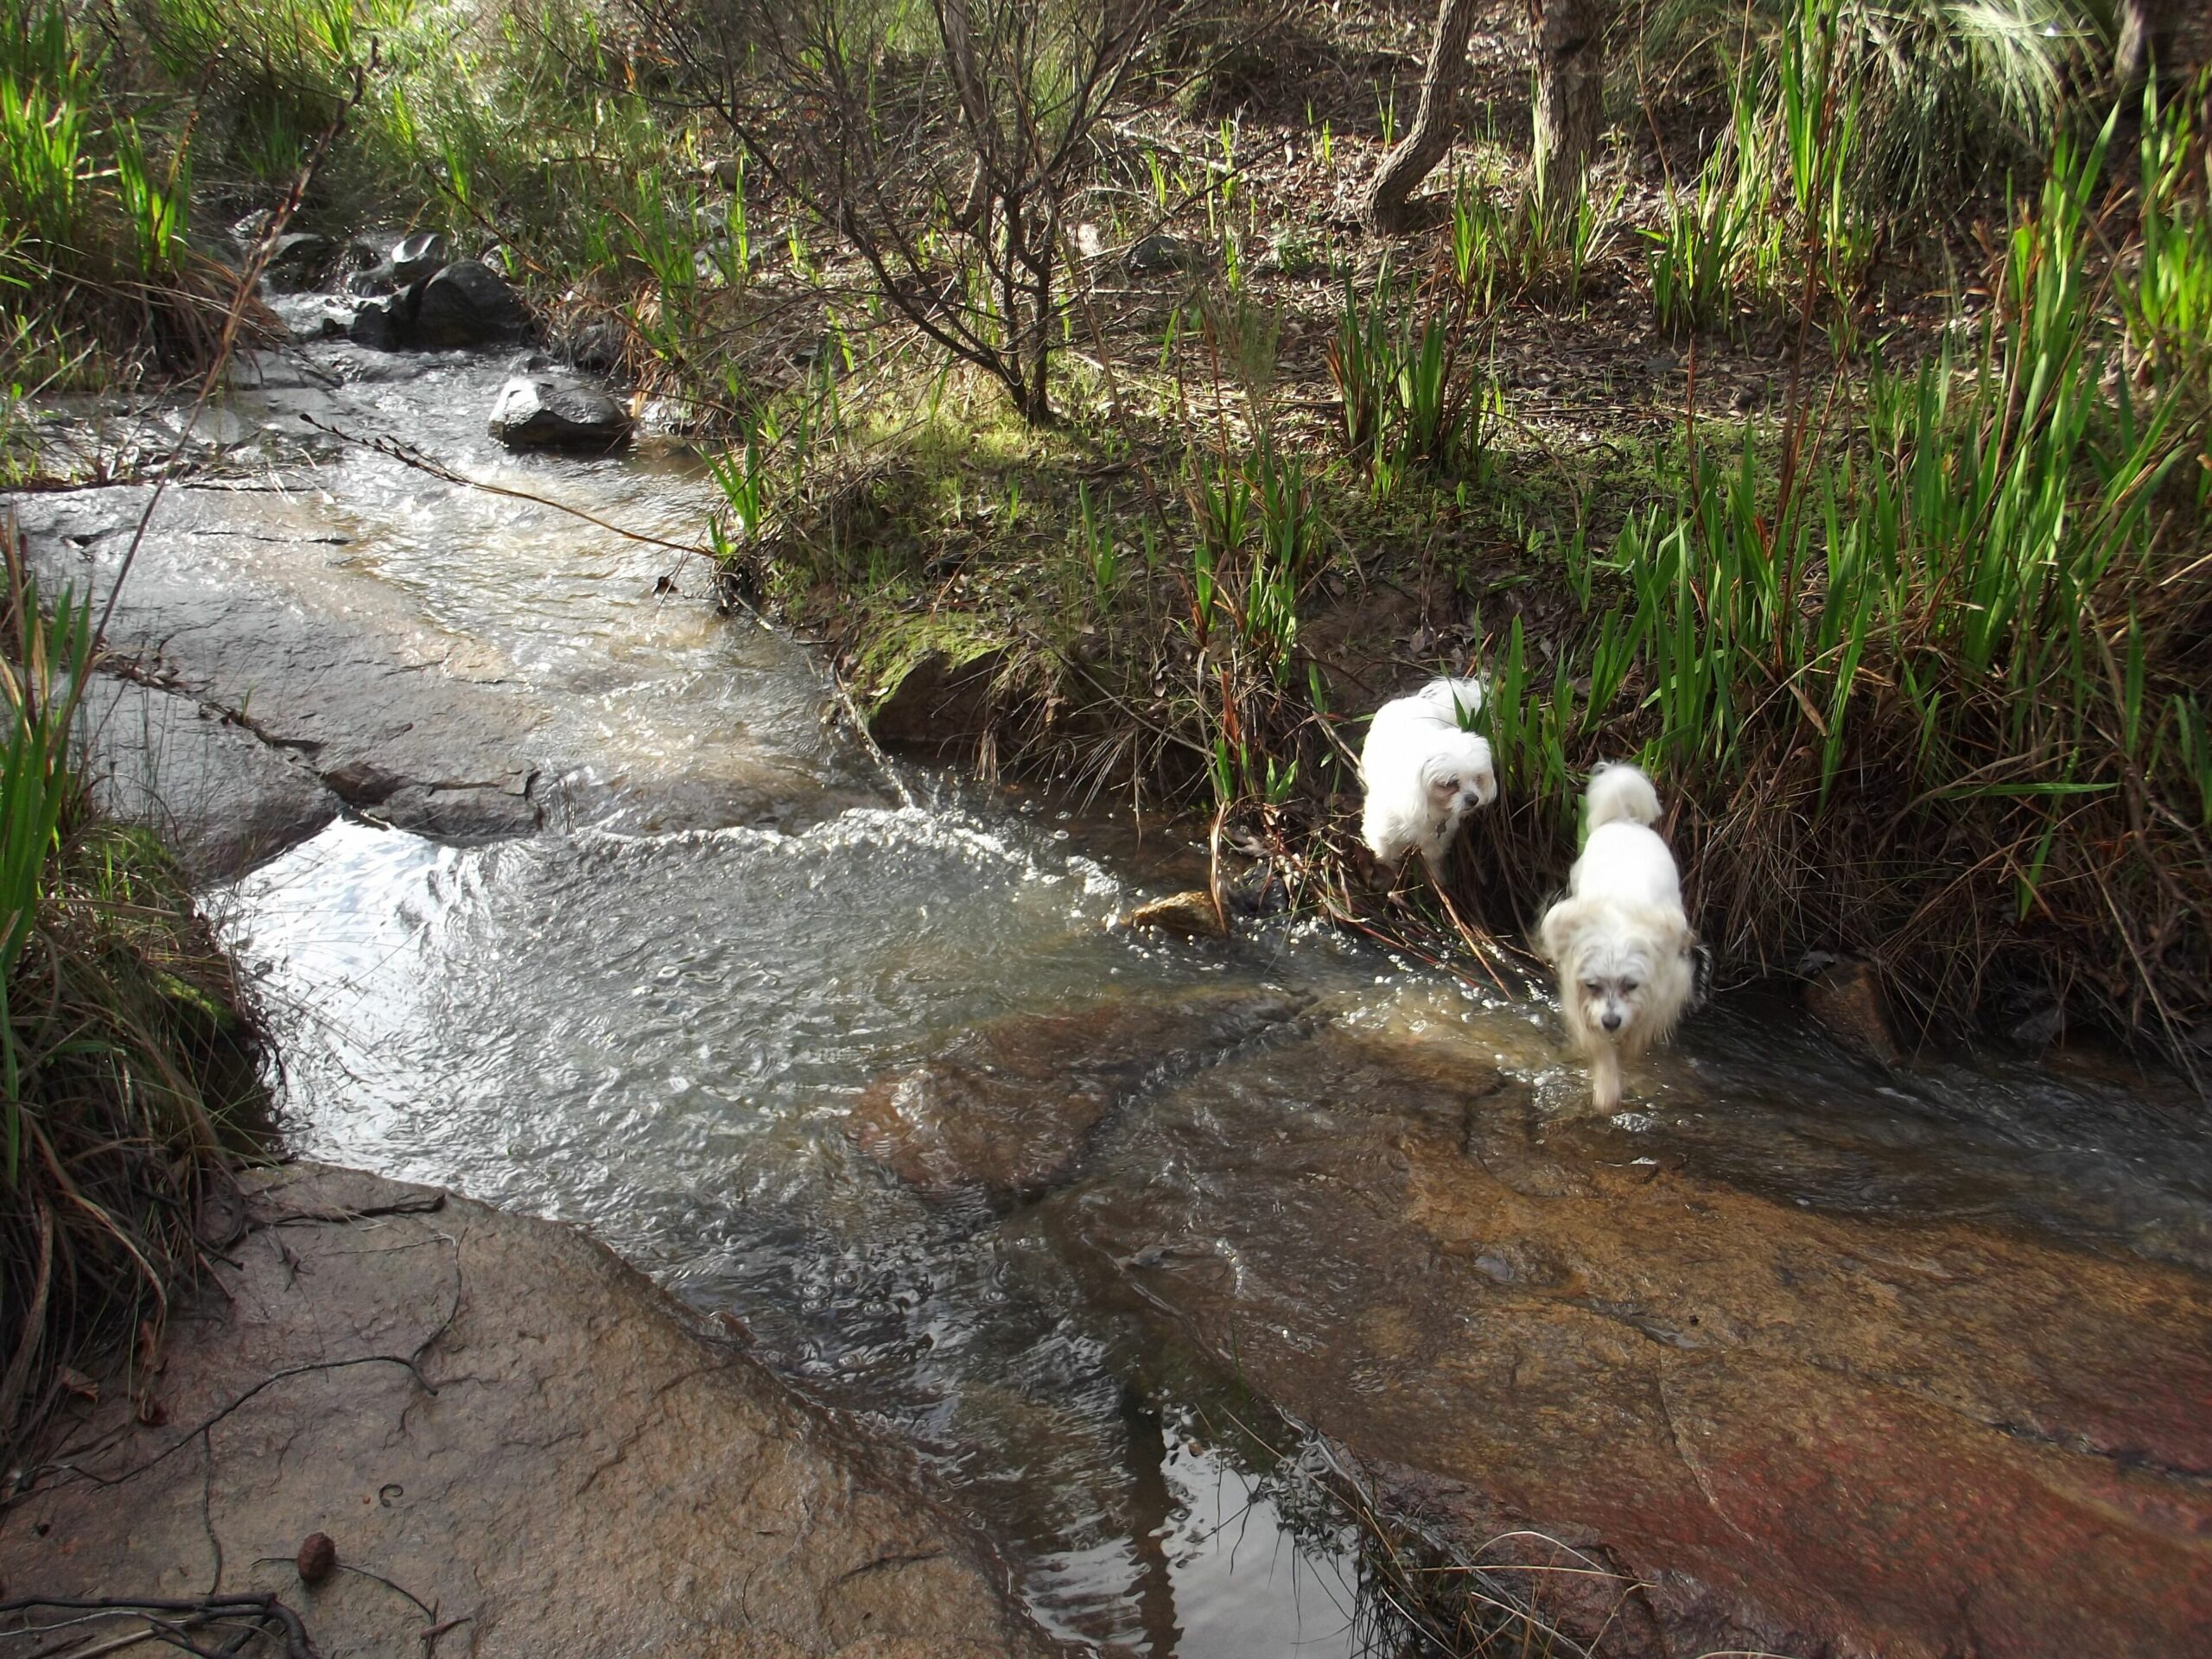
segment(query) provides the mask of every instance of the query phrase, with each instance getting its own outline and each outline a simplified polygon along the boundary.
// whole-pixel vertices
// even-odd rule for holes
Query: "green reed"
[[[2015,923],[2031,918],[2079,938],[2146,1008],[2172,992],[2152,977],[2144,948],[2114,939],[2114,894],[2124,891],[2174,920],[2212,913],[2199,835],[2212,800],[2202,677],[2190,667],[2212,610],[2201,486],[2190,480],[2202,407],[2180,385],[2137,391],[2125,366],[2145,353],[2144,327],[2191,277],[2196,219],[2176,207],[2139,259],[2108,260],[2093,231],[2111,124],[2094,141],[2058,143],[2038,196],[2018,213],[2000,253],[1994,299],[1970,348],[1945,347],[1909,373],[1872,368],[1859,430],[1775,449],[1751,439],[1729,460],[1708,440],[1684,465],[1666,502],[1630,519],[1604,563],[1568,585],[1586,597],[1578,642],[1545,672],[1525,653],[1518,626],[1491,646],[1491,730],[1505,784],[1563,819],[1578,775],[1595,759],[1632,755],[1700,797],[1713,840],[1764,868],[1730,925],[1777,950],[1827,882],[1922,929],[2000,891]],[[1785,903],[1758,897],[1805,834],[1819,834],[1841,869],[1789,874]],[[2177,117],[2155,116],[2143,139],[2149,177],[2161,178]],[[1949,887],[1922,885],[1929,863],[1967,871]],[[1843,938],[1867,924],[1829,918]]]

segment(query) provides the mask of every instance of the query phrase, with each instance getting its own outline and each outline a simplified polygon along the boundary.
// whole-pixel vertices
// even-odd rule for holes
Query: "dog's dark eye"
[[[1603,991],[1603,984],[1598,982],[1584,982],[1582,988],[1586,994],[1594,996],[1601,995]]]
[[[1625,980],[1621,982],[1620,989],[1624,994],[1632,994],[1638,988],[1639,982],[1633,980]]]

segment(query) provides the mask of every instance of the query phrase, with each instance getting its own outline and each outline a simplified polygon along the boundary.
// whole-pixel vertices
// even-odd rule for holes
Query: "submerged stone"
[[[999,1201],[1030,1198],[1069,1177],[1091,1134],[1113,1111],[1174,1078],[1215,1062],[1248,1042],[1288,1028],[1307,1006],[1305,999],[1268,993],[1225,993],[1162,1001],[1104,1001],[1071,1014],[1016,1015],[980,1025],[957,1036],[928,1060],[874,1081],[852,1110],[847,1130],[862,1148],[911,1185],[937,1197],[979,1190]]]
[[[1227,931],[1221,912],[1217,909],[1211,894],[1200,889],[1171,894],[1138,906],[1128,915],[1125,925],[1131,929],[1158,931],[1192,938],[1220,937]]]

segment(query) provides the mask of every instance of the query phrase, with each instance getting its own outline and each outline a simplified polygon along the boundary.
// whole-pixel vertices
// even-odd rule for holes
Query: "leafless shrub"
[[[880,302],[958,359],[988,373],[1030,423],[1052,421],[1051,365],[1065,321],[1069,205],[1093,162],[1093,140],[1106,113],[1128,98],[1143,52],[1166,16],[1168,0],[934,0],[926,12],[865,0],[630,0],[643,34],[674,66],[685,92],[720,115],[761,174],[789,201],[834,232],[867,268]]]

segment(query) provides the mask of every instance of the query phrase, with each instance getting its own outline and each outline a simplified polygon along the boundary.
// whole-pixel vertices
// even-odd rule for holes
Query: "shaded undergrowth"
[[[1487,334],[1526,253],[1463,197],[1425,272],[1344,284],[1329,353],[1336,430],[1285,408],[1243,367],[1263,320],[1230,299],[1176,315],[1152,380],[1122,379],[1112,415],[1071,433],[941,416],[944,381],[899,426],[763,424],[742,474],[748,504],[724,550],[751,586],[847,648],[852,671],[906,730],[983,738],[988,756],[1148,806],[1211,813],[1216,841],[1267,860],[1308,900],[1346,918],[1374,917],[1348,833],[1359,712],[1436,671],[1485,673],[1505,798],[1460,859],[1456,915],[1499,941],[1516,938],[1572,860],[1580,783],[1598,760],[1633,756],[1661,779],[1700,928],[1732,979],[1789,972],[1816,952],[1868,957],[1921,1029],[1945,1036],[2054,1008],[2187,1057],[2212,1020],[2212,746],[2206,731],[2212,567],[2208,531],[2207,283],[2212,263],[2202,133],[2190,102],[2152,103],[2133,156],[2104,132],[2061,140],[1945,329],[1893,343],[1866,337],[1855,239],[1808,93],[1778,139],[1775,287],[1796,296],[1795,367],[1777,416],[1738,425],[1689,418],[1668,442],[1612,462],[1605,484],[1540,464],[1492,372]]]

